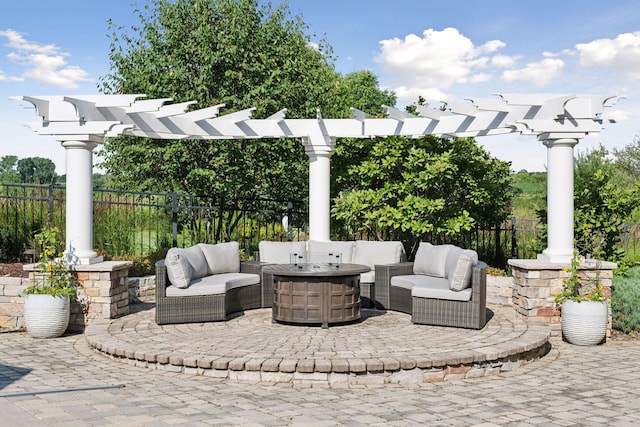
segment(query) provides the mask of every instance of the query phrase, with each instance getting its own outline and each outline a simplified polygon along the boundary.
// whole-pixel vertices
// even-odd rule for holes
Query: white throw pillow
[[[421,274],[444,278],[446,275],[446,258],[453,245],[433,245],[427,242],[421,242],[415,257],[413,269],[414,274]]]
[[[192,273],[192,279],[200,278],[208,275],[208,270],[207,261],[201,248],[198,245],[187,248],[184,248],[180,250],[181,255],[187,259],[193,270]]]
[[[240,271],[240,265],[239,246],[238,242],[225,242],[227,243],[211,244],[197,244],[202,250],[208,266],[208,274],[237,273]]]
[[[192,268],[187,259],[181,255],[181,249],[177,248],[171,248],[167,253],[165,259],[165,263],[168,278],[171,284],[179,288],[187,288],[192,278]]]
[[[460,291],[468,288],[471,284],[472,269],[478,262],[478,257],[476,252],[472,250],[462,250],[453,273],[449,276],[450,289],[454,291]]]

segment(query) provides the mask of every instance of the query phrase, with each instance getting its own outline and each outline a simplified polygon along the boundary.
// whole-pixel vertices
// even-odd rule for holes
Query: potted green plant
[[[60,230],[56,227],[44,229],[34,236],[40,256],[39,262],[32,276],[32,283],[23,291],[24,305],[24,318],[27,331],[31,336],[38,338],[51,338],[61,336],[65,331],[69,322],[71,301],[75,300],[79,283],[69,263],[70,257],[62,257],[62,243]]]
[[[605,341],[608,322],[608,306],[603,284],[599,282],[598,272],[597,268],[595,280],[584,280],[580,275],[580,266],[584,261],[575,250],[568,267],[563,270],[569,274],[563,280],[563,291],[556,295],[555,301],[561,305],[561,328],[563,337],[567,342],[577,345],[595,345]]]

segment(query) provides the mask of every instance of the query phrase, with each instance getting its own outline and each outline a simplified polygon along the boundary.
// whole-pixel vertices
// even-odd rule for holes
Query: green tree
[[[29,157],[18,160],[17,165],[17,171],[22,182],[42,184],[46,184],[54,182],[57,176],[55,169],[55,165],[52,160],[40,157]]]
[[[601,145],[599,148],[576,155],[574,162],[574,203],[575,233],[576,247],[583,253],[593,254],[596,258],[614,261],[620,261],[623,255],[618,243],[618,239],[622,231],[622,227],[638,202],[638,186],[637,181],[632,185],[621,185],[616,165],[609,157],[609,152]]]
[[[20,177],[16,169],[16,165],[19,157],[12,155],[7,155],[0,158],[0,182],[7,183],[15,183],[20,182]]]
[[[452,236],[475,225],[492,226],[504,220],[509,215],[511,191],[509,184],[510,164],[493,158],[470,138],[440,138],[428,136],[417,139],[410,139],[402,137],[391,137],[363,143],[363,150],[370,152],[363,161],[350,167],[347,175],[341,179],[344,189],[336,199],[332,212],[335,219],[341,222],[350,233],[363,233],[379,239],[402,240],[410,260],[417,249],[417,244],[434,233],[442,233]]]
[[[198,108],[225,103],[224,114],[256,106],[254,117],[264,118],[285,107],[289,118],[315,118],[316,108],[327,109],[336,108],[331,98],[339,76],[334,70],[330,47],[324,41],[318,46],[311,45],[306,26],[298,16],[292,16],[286,2],[274,8],[256,0],[153,0],[139,14],[140,26],[129,31],[112,25],[111,72],[101,80],[104,93],[144,93],[151,97],[170,97],[177,101],[197,100]],[[224,195],[230,198],[264,196],[282,198],[307,196],[307,157],[299,140],[156,141],[146,139],[116,138],[108,140],[103,149],[105,161],[102,165],[112,177],[112,182],[131,189],[175,190],[204,195]]]

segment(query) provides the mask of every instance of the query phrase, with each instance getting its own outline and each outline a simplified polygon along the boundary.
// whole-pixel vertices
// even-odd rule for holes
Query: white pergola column
[[[330,158],[335,148],[335,138],[323,137],[316,138],[303,138],[302,142],[305,148],[305,151],[309,158],[309,239],[319,241],[330,241]]]
[[[103,258],[98,256],[93,247],[93,198],[92,185],[93,163],[93,151],[99,143],[92,141],[71,140],[62,142],[62,146],[66,149],[66,252],[72,254],[77,264],[90,264],[102,262]]]
[[[547,151],[547,221],[548,227],[547,248],[537,257],[542,260],[554,263],[568,263],[573,255],[574,247],[574,157],[574,147],[580,140],[572,138],[552,139],[544,141]]]

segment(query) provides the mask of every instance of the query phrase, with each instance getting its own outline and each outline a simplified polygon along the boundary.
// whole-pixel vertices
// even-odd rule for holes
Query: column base
[[[76,265],[91,265],[100,263],[104,261],[103,257],[101,256],[93,256],[95,257],[80,258],[79,256],[78,260],[78,264]]]
[[[537,257],[538,260],[545,263],[549,263],[568,264],[573,256],[573,250],[568,252],[564,250],[555,250],[545,249],[542,254],[538,254]]]

